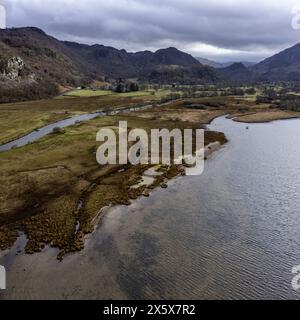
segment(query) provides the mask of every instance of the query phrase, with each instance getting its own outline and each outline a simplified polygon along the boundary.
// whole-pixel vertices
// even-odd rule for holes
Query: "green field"
[[[83,97],[99,96],[115,94],[110,90],[96,90],[80,89],[76,89],[71,91],[70,91],[64,94],[64,96],[68,96]]]
[[[75,89],[64,94],[65,97],[93,97],[97,96],[114,95],[118,95],[121,97],[135,97],[151,95],[151,91],[138,91],[134,92],[118,93],[114,92],[110,90],[99,90],[79,89]]]
[[[62,96],[59,97],[91,97],[104,96],[113,95],[121,97],[135,97],[150,96],[154,99],[159,99],[173,93],[180,93],[182,92],[173,91],[169,89],[160,89],[156,91],[154,90],[140,91],[121,93],[117,93],[110,90],[99,90],[79,89],[75,89],[66,93]]]
[[[119,93],[114,93],[117,94],[121,97],[134,97],[149,96],[151,95],[151,91],[137,91],[133,92]]]

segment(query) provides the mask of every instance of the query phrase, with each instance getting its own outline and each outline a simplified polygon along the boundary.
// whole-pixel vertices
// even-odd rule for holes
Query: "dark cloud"
[[[299,0],[288,0],[284,1],[272,0],[257,1],[253,0],[187,0],[183,1],[175,0],[86,0],[82,1],[72,0],[1,0],[7,6],[8,26],[25,26],[32,25],[40,27],[50,34],[62,39],[73,40],[86,43],[101,43],[132,51],[148,49],[153,50],[168,46],[174,46],[198,56],[224,61],[233,60],[259,60],[298,42],[300,31],[293,30],[291,26],[293,6],[300,4]]]

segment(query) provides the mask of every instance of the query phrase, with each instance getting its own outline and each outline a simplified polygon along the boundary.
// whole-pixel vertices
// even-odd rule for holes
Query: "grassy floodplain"
[[[107,95],[109,96],[95,97],[60,97],[60,99],[44,100],[11,104],[4,104],[0,105],[0,120],[1,126],[0,139],[0,143],[4,143],[16,138],[24,135],[34,130],[46,125],[69,117],[74,115],[99,111],[107,111],[128,106],[129,105],[138,105],[149,101],[149,97],[132,95],[134,96],[129,96]]]
[[[145,103],[158,103],[161,99],[166,97],[174,91],[167,89],[161,89],[156,91],[144,91],[124,93],[119,94],[104,90],[100,90],[100,92],[109,94],[97,94],[98,91],[88,90],[74,90],[74,95],[70,92],[65,95],[60,96],[50,100],[43,100],[28,102],[23,102],[11,104],[0,104],[0,122],[1,126],[0,139],[0,143],[5,143],[22,136],[34,130],[51,123],[79,114],[100,111],[107,111],[129,106],[139,105]]]
[[[257,105],[251,101],[229,97],[215,97],[215,98],[181,99],[157,108],[98,118],[66,128],[63,132],[52,134],[24,147],[6,152],[0,153],[0,182],[2,186],[0,193],[0,249],[7,249],[13,244],[21,232],[27,235],[26,253],[38,252],[48,245],[60,249],[59,259],[69,252],[81,250],[84,246],[84,237],[92,231],[97,220],[101,215],[102,209],[108,206],[118,204],[128,205],[133,200],[141,196],[148,196],[154,188],[165,185],[168,179],[183,173],[183,168],[179,166],[162,167],[156,168],[162,173],[148,186],[140,185],[143,174],[150,166],[98,166],[95,156],[97,145],[95,139],[97,131],[102,128],[112,128],[116,131],[120,120],[127,120],[130,128],[145,128],[149,133],[151,128],[200,128],[218,116],[227,114],[239,121],[255,119],[265,119],[267,113],[271,118],[296,117],[294,113],[274,114],[267,104]],[[110,95],[98,97],[79,97],[0,105],[0,141],[4,142],[20,136],[45,124],[62,119],[74,114],[107,110],[145,103],[157,104],[147,96],[135,96]],[[212,142],[218,141],[224,144],[227,138],[221,133],[206,131],[205,138],[206,145]],[[195,104],[207,105],[206,109],[194,109]]]

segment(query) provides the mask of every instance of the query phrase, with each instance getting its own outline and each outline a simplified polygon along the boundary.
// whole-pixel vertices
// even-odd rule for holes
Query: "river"
[[[56,122],[47,125],[37,129],[23,136],[3,144],[0,144],[0,152],[5,152],[17,148],[19,148],[32,143],[51,133],[55,132],[56,129],[60,128],[64,128],[87,121],[95,118],[104,116],[113,115],[135,111],[140,111],[155,107],[151,105],[144,105],[144,106],[124,108],[107,111],[98,111],[98,112],[82,114],[78,115],[74,115]],[[160,105],[156,106],[160,108]]]
[[[24,246],[24,237],[19,239],[12,251],[0,253],[0,263],[7,268],[8,290],[2,293],[2,298],[89,299],[243,299],[300,299],[300,293],[293,290],[291,284],[293,266],[300,264],[300,120],[289,120],[260,124],[245,125],[222,117],[213,121],[209,127],[213,130],[223,131],[229,140],[228,144],[218,151],[206,162],[204,173],[200,176],[180,177],[171,181],[167,190],[155,190],[150,198],[141,198],[128,207],[120,206],[110,209],[95,232],[87,240],[85,249],[80,253],[68,256],[60,263],[56,261],[57,250],[52,249],[30,256],[17,251]]]

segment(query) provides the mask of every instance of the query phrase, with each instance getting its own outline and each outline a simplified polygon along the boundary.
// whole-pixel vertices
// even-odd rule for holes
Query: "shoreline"
[[[14,257],[21,256],[33,256],[36,254],[42,254],[50,250],[56,250],[58,255],[57,262],[60,263],[67,258],[75,255],[80,253],[84,254],[84,251],[88,242],[93,236],[97,229],[101,228],[104,219],[106,219],[110,212],[120,209],[125,205],[117,202],[116,204],[111,204],[107,206],[100,209],[91,222],[92,229],[94,230],[87,234],[83,236],[84,247],[80,250],[76,251],[67,253],[60,257],[59,249],[50,245],[46,245],[41,251],[30,253],[26,253],[26,245],[29,240],[24,232],[20,232],[17,239],[12,247],[4,250],[0,250],[0,258],[3,258],[9,255],[13,255]],[[143,200],[141,199],[150,198],[155,193],[161,192],[165,189],[175,184],[177,179],[187,177],[181,174],[177,174],[177,175],[168,179],[165,183],[168,186],[165,188],[160,185],[158,185],[149,191],[149,195],[145,197],[142,193],[134,199],[131,199],[131,202],[124,206],[128,207],[135,206],[137,202]],[[218,141],[209,144],[205,148],[205,162],[209,160],[212,156],[224,146]],[[181,165],[182,168],[191,169],[182,165]],[[22,242],[20,247],[19,242]]]
[[[85,237],[92,232],[95,219],[103,215],[101,209],[111,205],[128,205],[133,201],[142,196],[149,197],[153,191],[159,187],[166,188],[167,182],[183,174],[183,167],[176,167],[160,168],[164,174],[157,177],[146,186],[143,182],[143,174],[151,165],[132,168],[128,166],[106,167],[99,167],[95,165],[94,153],[96,149],[93,132],[100,127],[115,127],[114,122],[124,118],[131,122],[131,126],[144,128],[148,130],[154,127],[177,128],[206,128],[205,139],[205,158],[209,158],[210,154],[218,150],[224,144],[228,142],[224,134],[208,127],[217,118],[236,114],[236,110],[231,104],[228,110],[221,110],[217,108],[206,110],[195,110],[187,108],[184,100],[174,102],[169,102],[156,106],[161,107],[172,104],[170,108],[160,109],[148,104],[139,108],[129,107],[117,108],[121,111],[135,111],[139,109],[143,112],[127,112],[118,116],[100,117],[92,121],[88,121],[81,126],[68,129],[65,136],[50,137],[35,145],[29,145],[25,155],[20,147],[15,155],[19,157],[25,156],[25,162],[18,164],[11,163],[11,159],[15,154],[4,154],[2,160],[7,162],[7,172],[13,172],[12,177],[5,176],[3,179],[10,185],[17,185],[26,192],[28,184],[28,179],[32,179],[34,189],[28,194],[32,194],[32,201],[26,196],[23,201],[31,201],[27,207],[17,207],[12,200],[17,196],[10,195],[8,187],[3,193],[5,201],[3,206],[12,215],[3,216],[0,231],[1,240],[0,245],[3,249],[12,245],[17,237],[17,232],[25,232],[29,239],[26,249],[26,253],[30,254],[41,251],[45,246],[49,245],[60,250],[59,259],[63,258],[66,254],[81,251],[85,245]],[[48,150],[47,162],[42,158],[39,150]],[[149,118],[154,109],[158,109],[155,117]],[[54,167],[49,165],[57,159],[58,166]],[[77,151],[73,149],[76,145],[81,152],[79,158]],[[22,194],[16,198],[20,203],[23,199]],[[36,165],[41,165],[42,169],[36,170]],[[192,98],[187,104],[195,103]],[[62,222],[61,228],[56,226]],[[77,138],[82,136],[82,142]],[[22,173],[17,169],[23,168]],[[36,180],[39,184],[35,188]],[[70,185],[75,187],[66,189]],[[173,120],[175,114],[177,118]]]
[[[274,121],[287,120],[299,119],[300,117],[300,112],[294,112],[293,114],[289,114],[288,111],[277,112],[277,111],[269,112],[265,112],[267,113],[261,112],[251,113],[243,115],[240,114],[236,116],[234,115],[231,117],[229,117],[232,121],[240,123],[250,124],[261,123],[270,123]],[[275,114],[275,117],[271,117],[267,117],[271,115]],[[240,119],[244,117],[246,118],[246,120]],[[250,119],[252,118],[253,120]]]
[[[170,191],[157,188],[153,190],[150,199],[140,197],[132,202],[131,206],[116,205],[102,209],[94,220],[94,231],[86,236],[84,249],[79,252],[67,254],[62,262],[55,260],[59,250],[46,246],[43,251],[30,255],[23,253],[8,257],[8,274],[11,280],[11,286],[8,291],[0,295],[0,299],[76,299],[92,299],[111,298],[126,299],[131,292],[124,289],[121,275],[125,274],[126,280],[135,285],[140,284],[140,278],[132,273],[132,263],[136,262],[139,267],[147,264],[145,263],[139,264],[139,259],[145,259],[138,253],[143,252],[145,243],[149,245],[149,257],[156,256],[160,262],[161,258],[155,250],[156,237],[160,238],[172,217],[173,211],[164,221],[164,212],[156,216],[155,220],[148,221],[148,216],[146,225],[142,213],[147,213],[147,205],[154,214],[156,207],[160,208],[161,202],[167,196],[172,197],[173,190],[177,190],[177,183],[182,188],[178,190],[183,192],[182,187],[190,183],[177,180],[186,177],[177,176],[169,180]],[[199,255],[199,259],[205,259],[207,252],[211,253],[211,266],[214,266],[214,257],[219,260],[220,256],[213,251],[209,251],[209,245],[200,250],[206,250],[203,255]],[[183,234],[194,235],[197,229],[190,229],[190,223],[196,220],[192,214],[191,220],[186,220],[188,229],[183,228],[179,233]],[[161,244],[161,253],[173,253],[173,249],[178,251],[176,244],[172,247],[166,247],[163,240]],[[223,221],[218,219],[219,215],[215,214],[216,224],[219,220],[221,228]],[[214,172],[215,168],[214,162],[210,167],[209,173]],[[189,271],[189,264],[188,259],[183,267]],[[158,233],[156,233],[156,225],[162,220]],[[155,290],[148,294],[155,296],[160,292]],[[134,225],[128,229],[122,224],[127,220],[126,225]],[[173,265],[173,260],[166,260],[168,266]],[[158,275],[166,269],[157,268]],[[158,265],[153,257],[150,264]],[[148,230],[148,223],[155,228]],[[121,236],[114,235],[121,229]],[[201,291],[201,297],[205,297],[205,291]],[[123,267],[120,271],[120,262],[124,263]],[[230,237],[228,241],[230,248],[235,248],[231,246]],[[174,273],[180,267],[170,270]],[[83,272],[82,277],[78,277],[79,272]],[[154,234],[153,238],[149,238],[149,234]],[[220,277],[224,273],[220,268]],[[208,276],[214,276],[213,270]],[[156,201],[158,196],[157,206],[153,205]],[[172,229],[176,238],[176,230]],[[222,234],[218,240],[222,242]],[[17,248],[15,243],[14,249],[17,253]],[[145,269],[151,273],[153,269]],[[51,284],[43,286],[43,282]],[[206,239],[211,239],[209,233]],[[159,266],[166,266],[162,262]],[[236,226],[240,225],[237,219]],[[211,222],[209,218],[204,221]],[[180,241],[184,238],[178,236]],[[198,281],[203,281],[200,276]],[[163,205],[166,211],[167,205]],[[146,208],[142,212],[140,208]],[[62,280],[56,280],[57,276]],[[153,195],[154,201],[150,200]],[[261,254],[259,249],[257,255]],[[166,234],[171,230],[167,229]],[[187,194],[185,199],[189,199]],[[183,217],[186,212],[182,212]],[[147,229],[147,234],[143,233]],[[170,238],[170,242],[175,238]],[[189,290],[188,295],[192,295]],[[145,276],[149,275],[146,271]],[[127,238],[123,237],[128,234]]]
[[[231,141],[226,140],[228,141],[224,144],[218,141],[216,141],[205,146],[205,151],[204,155],[205,157],[205,161],[209,160],[210,157],[215,153],[221,149],[225,145]],[[110,205],[109,207],[100,209],[99,214],[99,218],[98,216],[97,221],[95,224],[95,228],[96,228],[100,227],[101,221],[104,217],[105,215],[109,213],[109,211],[121,206],[120,204],[115,204],[117,205]],[[233,118],[226,118],[229,119],[235,122],[239,123],[252,124],[261,123],[261,124],[273,122],[277,121],[290,120],[295,120],[300,118],[300,113],[299,116],[296,116],[289,118],[276,119],[267,121],[255,122],[245,122],[236,120]],[[215,117],[208,123],[205,126],[211,125],[214,120],[227,115],[225,112],[223,115],[219,115]],[[177,180],[175,179],[182,177],[181,175],[178,175],[171,178],[167,181],[169,182],[173,182]],[[150,191],[150,197],[153,192],[158,192],[160,188],[158,186]],[[143,198],[143,195],[141,195],[136,199],[134,199],[132,203],[128,206],[134,205],[134,201]],[[181,166],[184,167],[184,165]],[[101,214],[102,217],[100,217]]]
[[[92,233],[87,235],[87,237],[91,236],[93,232],[98,228],[101,227],[101,223],[104,218],[109,212],[111,210],[113,210],[123,205],[121,204],[112,204],[108,206],[100,209],[98,213],[93,220],[92,223],[94,226],[94,230]],[[215,143],[210,143],[209,145],[205,146],[204,154],[205,158],[205,162],[209,160],[213,155],[215,153],[221,149],[224,145],[223,143],[223,145],[218,141],[213,142]],[[146,196],[142,194],[135,199],[133,199],[131,203],[127,206],[129,207],[135,204],[135,202],[141,199],[151,197],[151,196],[154,192],[158,192],[162,189],[166,189],[161,186],[157,185],[154,189],[149,190],[149,194],[150,195]],[[184,178],[186,175],[179,174],[167,180],[166,185],[167,183],[167,188],[169,187],[169,183],[175,183],[175,181],[179,178]],[[188,168],[183,165],[180,166],[185,169],[190,169]],[[154,168],[155,167],[150,167],[150,170]],[[155,178],[155,174],[151,177]],[[148,168],[145,172],[149,170]],[[147,187],[149,186],[148,184]]]
[[[78,252],[84,248],[83,238],[92,231],[91,222],[99,212],[99,208],[117,204],[127,204],[141,196],[149,196],[153,189],[159,187],[166,188],[166,182],[175,177],[182,174],[183,168],[178,166],[173,166],[161,169],[163,173],[160,177],[155,177],[155,181],[149,186],[141,185],[135,189],[131,187],[140,183],[144,171],[152,166],[130,168],[126,166],[108,166],[100,167],[96,165],[94,156],[95,152],[94,132],[100,127],[114,127],[114,121],[127,120],[134,126],[144,128],[148,131],[153,127],[172,128],[199,128],[198,120],[193,123],[186,121],[156,118],[150,120],[141,116],[145,113],[149,114],[152,110],[156,110],[158,114],[165,114],[162,108],[172,105],[173,101],[154,106],[147,104],[138,108],[129,107],[117,108],[127,113],[108,117],[99,117],[91,121],[84,122],[82,126],[66,128],[66,134],[57,136],[50,136],[35,143],[30,144],[25,148],[18,148],[13,153],[7,152],[1,153],[2,161],[6,166],[6,174],[3,178],[8,187],[2,191],[2,195],[5,200],[3,206],[7,213],[2,217],[0,231],[0,247],[4,249],[12,246],[18,237],[19,232],[24,232],[29,240],[26,246],[26,252],[30,254],[41,251],[47,245],[60,249],[59,259],[69,252]],[[205,142],[209,143],[218,139],[224,143],[225,138],[222,133],[207,131],[205,137]],[[33,189],[24,194],[24,205],[22,205],[22,193],[18,195],[10,193],[15,185],[25,192],[32,185]],[[176,108],[181,101],[175,101],[176,106],[175,111],[179,115],[187,110]],[[24,160],[19,163],[12,161],[16,156]],[[47,158],[43,157],[41,150],[48,150]],[[138,110],[142,112],[126,112]],[[78,158],[78,150],[82,152]],[[56,227],[62,222],[61,228]],[[53,166],[55,158],[57,165]],[[88,140],[84,137],[88,133]]]

